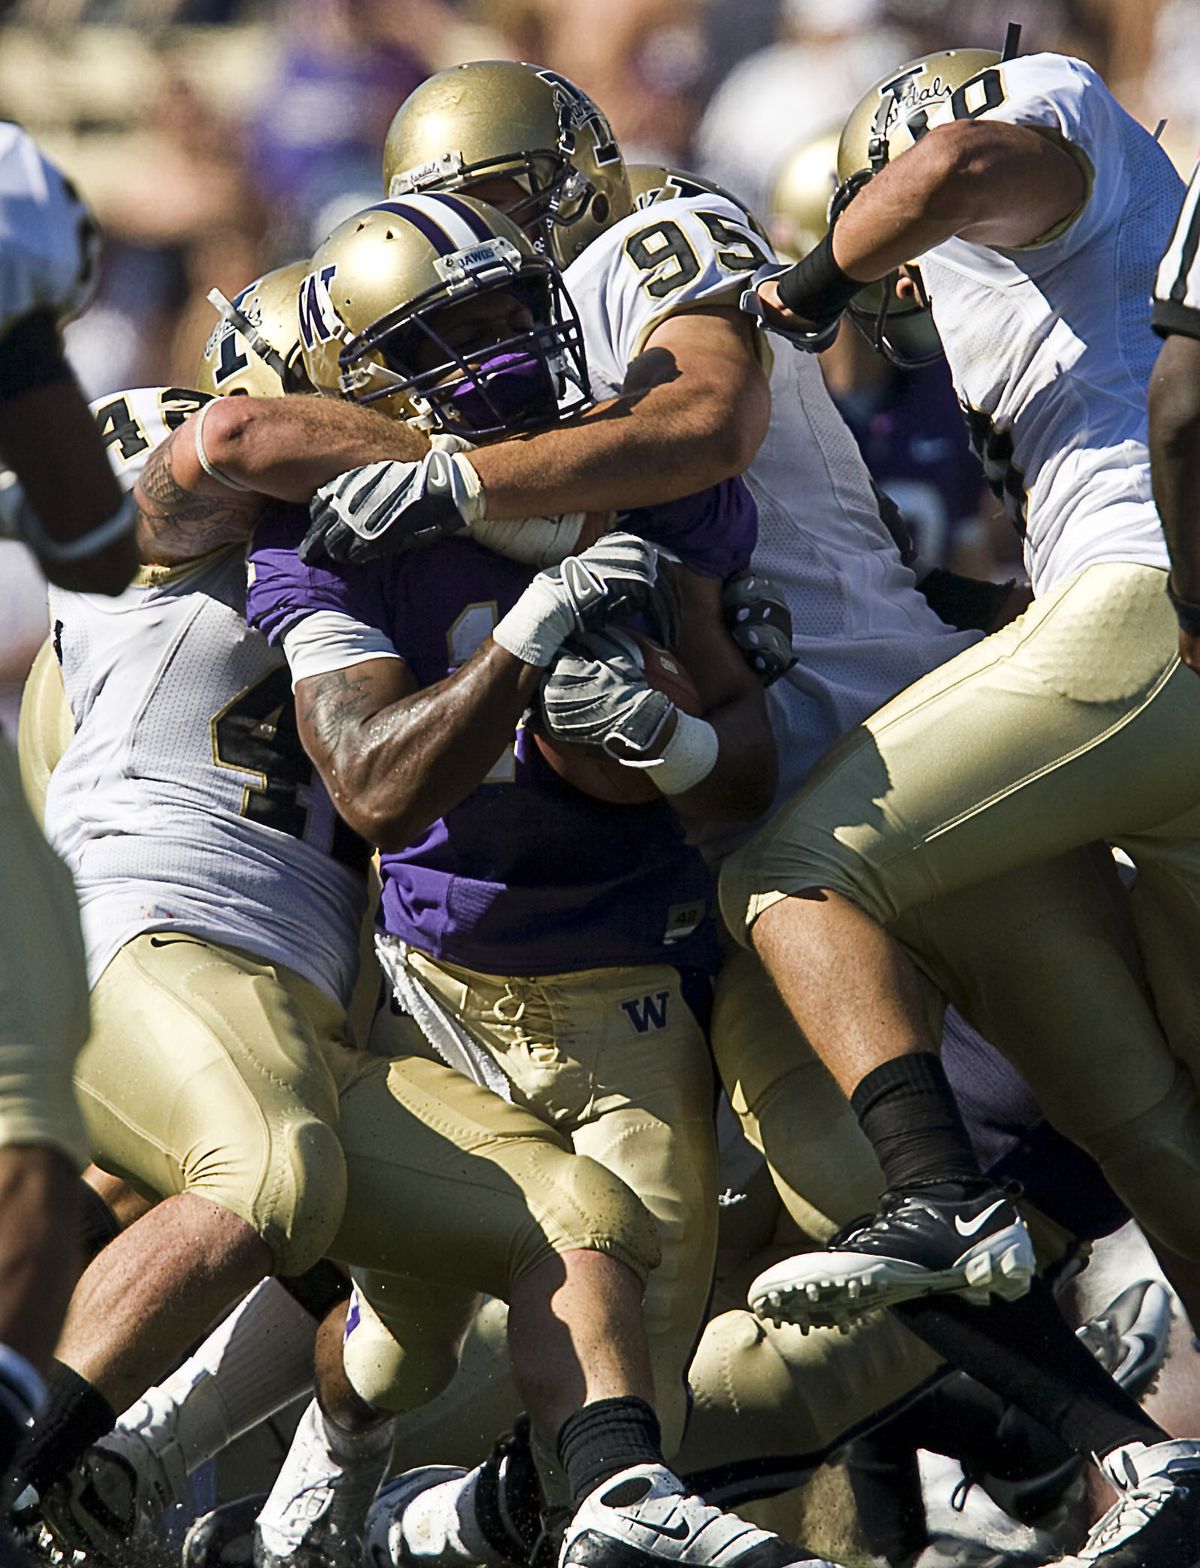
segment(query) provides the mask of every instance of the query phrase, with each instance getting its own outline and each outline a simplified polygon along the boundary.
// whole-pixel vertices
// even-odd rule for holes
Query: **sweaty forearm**
[[[488,640],[453,676],[379,708],[368,684],[351,669],[301,682],[297,690],[297,713],[301,734],[340,814],[365,838],[383,851],[401,850],[478,786],[512,743],[515,725],[534,698],[542,673]]]
[[[510,520],[567,513],[620,511],[680,499],[741,472],[754,452],[734,422],[725,417],[715,394],[685,390],[681,383],[667,383],[637,395],[623,395],[601,405],[577,424],[484,448],[471,454],[471,462],[483,483],[488,521]]]
[[[309,396],[293,396],[279,399],[225,398],[206,415],[203,433],[205,457],[218,472],[238,484],[272,498],[302,504],[310,500],[317,487],[347,470],[378,460],[418,461],[429,451],[426,435],[356,404]]]

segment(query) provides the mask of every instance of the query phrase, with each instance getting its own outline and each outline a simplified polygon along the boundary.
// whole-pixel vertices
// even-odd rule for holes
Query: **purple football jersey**
[[[711,968],[716,958],[711,920],[712,881],[699,855],[685,843],[681,821],[665,800],[634,807],[596,801],[569,786],[548,766],[527,730],[519,726],[512,746],[475,790],[405,850],[381,856],[382,894],[380,917],[386,930],[421,950],[482,972],[532,975],[601,967],[668,962],[680,967]],[[361,567],[305,567],[294,551],[307,517],[299,509],[278,505],[259,524],[250,557],[247,617],[273,641],[304,616],[316,610],[337,610],[386,633],[422,688],[444,678],[465,661],[529,583],[533,571],[464,539]],[[757,531],[753,503],[740,482],[731,482],[690,501],[622,518],[622,522],[680,554],[693,569],[721,577],[747,564]]]

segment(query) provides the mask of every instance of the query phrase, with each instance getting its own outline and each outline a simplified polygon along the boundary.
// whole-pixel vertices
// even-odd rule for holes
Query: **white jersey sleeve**
[[[654,329],[671,316],[693,308],[736,305],[758,270],[774,261],[761,238],[750,229],[742,209],[719,195],[705,194],[658,202],[637,211],[606,232],[601,243],[594,243],[567,269],[566,284],[585,325],[585,340],[593,389],[600,398],[619,390],[628,366],[641,352]]]
[[[1193,172],[1176,226],[1159,268],[1154,293],[1152,324],[1160,335],[1180,334],[1200,338],[1200,162]]]
[[[0,122],[0,337],[33,311],[48,310],[57,318],[68,317],[82,308],[93,287],[99,243],[99,229],[69,181],[18,125]]]
[[[929,119],[985,116],[1046,131],[1076,156],[1087,177],[1086,195],[1077,211],[1033,245],[1003,249],[952,237],[920,256],[921,271],[971,437],[990,484],[1023,538],[1027,571],[1039,595],[1092,563],[1117,561],[1166,566],[1166,550],[1151,493],[1147,441],[1146,392],[1158,345],[1150,326],[1149,300],[1156,270],[1180,204],[1181,181],[1155,139],[1125,112],[1090,66],[1062,55],[1025,56],[987,69]]]
[[[1047,53],[1014,58],[979,73],[961,98],[956,93],[928,117],[930,127],[958,118],[987,119],[1025,126],[1043,132],[1076,157],[1088,185],[1081,206],[1046,235],[1018,250],[1030,275],[1050,269],[1061,254],[1081,248],[1116,219],[1126,206],[1130,173],[1118,124],[1126,116],[1098,74],[1085,62],[1063,55]]]

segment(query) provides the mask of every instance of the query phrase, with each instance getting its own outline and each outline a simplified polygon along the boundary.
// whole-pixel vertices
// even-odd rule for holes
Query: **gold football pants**
[[[982,943],[963,958],[985,996],[989,988],[987,943],[1004,972],[991,985],[992,999],[1014,1024],[1024,1004],[1028,1023],[1006,1028],[952,994],[966,1016],[1016,1063],[1055,1126],[1090,1152],[1141,1223],[1180,1253],[1200,1257],[1200,969],[1200,680],[1177,662],[1175,622],[1160,569],[1105,563],[1085,570],[1021,617],[914,684],[845,738],[814,771],[807,785],[723,868],[720,897],[729,928],[745,942],[756,917],[789,895],[814,887],[836,890],[891,927],[919,957],[922,938],[910,940],[906,922],[924,923],[956,900]],[[1055,890],[1055,866],[1077,867],[1072,848],[1105,838],[1123,845],[1139,868],[1131,905],[1149,993],[1137,965],[1116,963],[1100,907]],[[996,996],[1003,985],[1017,989],[1016,1001]]]
[[[655,1219],[662,1259],[647,1281],[644,1313],[655,1379],[656,1403],[668,1449],[678,1441],[684,1423],[686,1367],[702,1323],[711,1282],[716,1232],[716,1154],[713,1127],[713,1081],[705,1034],[684,999],[678,971],[666,966],[602,969],[523,979],[480,974],[409,951],[409,966],[436,1001],[466,1029],[506,1076],[516,1109],[628,1184]],[[365,1280],[380,1324],[364,1312],[346,1344],[346,1369],[361,1395],[391,1408],[406,1408],[390,1389],[389,1357],[399,1357],[416,1321],[429,1315],[420,1298],[372,1277]],[[478,1303],[473,1299],[439,1307],[461,1332],[471,1323]]]
[[[506,1296],[513,1283],[550,1256],[577,1248],[606,1251],[646,1277],[658,1257],[653,1222],[623,1183],[528,1113],[421,1055],[388,1060],[347,1044],[344,1012],[317,988],[283,967],[183,934],[159,932],[136,938],[121,949],[94,989],[94,1030],[78,1061],[78,1086],[96,1162],[154,1197],[190,1190],[245,1219],[270,1246],[278,1273],[300,1273],[322,1256],[420,1280],[431,1301],[441,1288]]]

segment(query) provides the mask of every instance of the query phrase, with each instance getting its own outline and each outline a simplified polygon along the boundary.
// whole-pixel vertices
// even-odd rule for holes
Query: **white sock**
[[[361,1537],[368,1509],[384,1473],[391,1450],[392,1420],[382,1420],[364,1431],[352,1431],[327,1418],[314,1399],[305,1411],[274,1485],[256,1523],[256,1532],[263,1545],[278,1558],[287,1559],[311,1536],[326,1540]]]
[[[117,1428],[135,1431],[155,1449],[178,1448],[188,1474],[236,1439],[304,1393],[312,1384],[316,1322],[275,1279],[264,1279],[178,1369],[120,1417]]]

